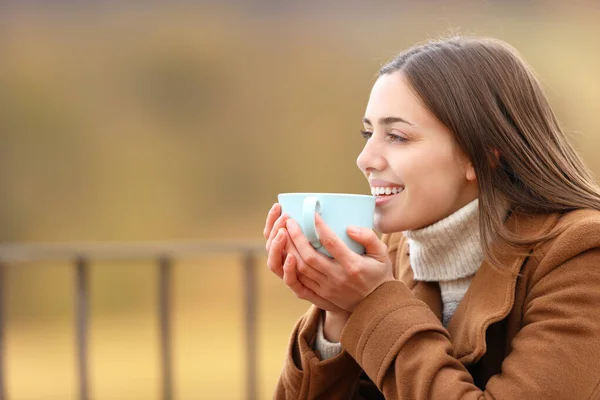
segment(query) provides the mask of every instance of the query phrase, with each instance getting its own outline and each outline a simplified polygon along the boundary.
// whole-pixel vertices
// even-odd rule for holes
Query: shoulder
[[[600,248],[600,211],[591,209],[579,209],[555,216],[556,221],[552,229],[558,231],[558,235],[541,246],[546,257],[556,257],[564,259],[570,258],[578,254],[594,248]]]
[[[564,264],[568,261],[584,253],[589,253],[593,250],[600,250],[600,211],[589,209],[580,209],[560,214],[554,214],[547,217],[554,220],[549,232],[554,231],[558,233],[551,239],[539,244],[533,251],[534,257],[538,259],[540,266],[551,270]],[[600,251],[596,251],[594,257],[600,265]]]
[[[596,228],[600,226],[600,211],[593,209],[579,209],[571,211],[561,214],[557,221],[557,226],[576,226],[581,227],[586,226],[590,227],[595,226]]]

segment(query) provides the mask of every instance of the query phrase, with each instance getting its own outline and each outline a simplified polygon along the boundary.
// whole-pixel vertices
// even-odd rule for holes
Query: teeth
[[[389,195],[401,193],[403,189],[398,187],[390,188],[392,187],[372,187],[371,190],[372,195],[376,196],[383,195]]]

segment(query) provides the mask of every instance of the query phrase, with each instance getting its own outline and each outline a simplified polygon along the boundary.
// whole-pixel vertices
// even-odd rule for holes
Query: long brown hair
[[[600,189],[590,173],[565,136],[536,77],[514,48],[499,40],[487,38],[452,37],[416,46],[403,52],[381,69],[378,76],[399,71],[407,78],[413,89],[430,111],[454,133],[457,145],[472,163],[476,173],[479,192],[480,232],[485,255],[497,266],[496,257],[490,253],[491,243],[498,239],[504,240],[517,251],[525,250],[534,244],[557,235],[556,231],[534,239],[523,238],[511,233],[505,226],[506,208],[523,213],[552,213],[584,208],[600,209]]]

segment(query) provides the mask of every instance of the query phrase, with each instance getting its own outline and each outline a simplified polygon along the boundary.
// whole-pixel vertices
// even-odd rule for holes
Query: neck
[[[479,232],[479,219],[478,200],[477,198],[451,215],[423,229],[404,231],[405,236],[409,239],[411,265],[416,280],[433,281],[447,281],[472,276],[477,270],[483,260],[483,254]]]

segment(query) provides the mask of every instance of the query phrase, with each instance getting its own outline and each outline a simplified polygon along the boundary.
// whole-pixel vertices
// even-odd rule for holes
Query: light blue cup
[[[323,254],[332,257],[330,253],[322,246],[315,228],[315,213],[319,213],[325,222],[335,233],[338,237],[342,239],[351,250],[359,254],[364,254],[365,250],[363,246],[349,238],[346,232],[347,226],[354,226],[372,229],[375,206],[375,196],[369,195],[326,193],[284,193],[278,195],[278,201],[281,205],[283,213],[287,214],[296,221],[313,247]]]

